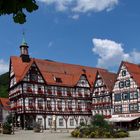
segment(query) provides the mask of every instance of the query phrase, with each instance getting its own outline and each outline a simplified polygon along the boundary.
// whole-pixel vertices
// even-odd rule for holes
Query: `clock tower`
[[[29,62],[30,61],[30,57],[28,53],[28,48],[29,48],[24,38],[24,37],[23,35],[23,39],[22,42],[20,46],[20,57],[21,57],[23,62]],[[24,33],[22,34],[24,35]]]

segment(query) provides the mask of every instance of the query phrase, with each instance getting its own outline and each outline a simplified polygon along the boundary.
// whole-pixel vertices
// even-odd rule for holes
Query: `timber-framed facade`
[[[9,97],[11,104],[11,112],[15,115],[15,120],[19,121],[22,128],[28,127],[32,127],[34,122],[37,121],[41,123],[44,129],[48,129],[53,125],[58,128],[74,128],[79,125],[80,122],[88,123],[92,114],[91,110],[92,98],[91,92],[95,79],[97,71],[107,71],[107,70],[76,65],[61,63],[53,61],[30,58],[28,51],[28,45],[24,42],[20,47],[21,53],[20,57],[14,56],[10,57],[10,70],[9,78],[10,76],[9,91]]]

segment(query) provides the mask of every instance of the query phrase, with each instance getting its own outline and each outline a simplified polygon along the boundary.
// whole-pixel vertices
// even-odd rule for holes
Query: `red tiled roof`
[[[85,74],[87,78],[90,85],[93,86],[93,84],[95,80],[97,70],[100,71],[108,71],[100,68],[95,68],[84,66],[78,65],[68,64],[57,62],[46,60],[37,59],[31,58],[31,61],[27,63],[28,62],[23,62],[21,58],[20,57],[12,56],[11,58],[11,62],[13,66],[14,74],[15,72],[16,81],[18,82],[22,80],[28,71],[31,65],[34,63],[36,64],[45,81],[47,84],[56,85],[71,86],[75,86],[80,78],[81,75],[84,74]],[[63,83],[59,83],[54,80],[54,76],[55,77],[61,78],[62,82]]]
[[[5,110],[10,110],[10,102],[8,98],[0,98],[0,102]]]
[[[123,61],[121,65],[123,65],[124,64],[131,75],[136,83],[137,83],[137,84],[140,88],[140,65],[128,62]]]
[[[103,80],[105,84],[109,90],[111,92],[114,86],[115,81],[117,77],[118,76],[114,73],[112,73],[107,71],[103,72],[105,71],[100,71],[99,73],[103,79]]]

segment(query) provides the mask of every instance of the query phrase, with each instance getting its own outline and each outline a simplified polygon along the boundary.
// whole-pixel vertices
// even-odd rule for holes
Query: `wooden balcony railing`
[[[34,92],[33,91],[31,88],[27,88],[27,92],[30,93]]]

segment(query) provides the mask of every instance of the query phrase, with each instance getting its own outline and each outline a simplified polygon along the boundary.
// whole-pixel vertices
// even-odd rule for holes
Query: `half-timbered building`
[[[9,93],[9,97],[11,104],[11,112],[15,115],[16,119],[21,123],[22,128],[28,127],[32,127],[34,122],[36,121],[41,123],[45,129],[51,127],[52,125],[58,128],[74,128],[81,122],[87,123],[92,115],[91,110],[91,104],[92,100],[91,95],[91,90],[93,86],[95,79],[97,71],[106,71],[106,70],[88,67],[77,65],[68,64],[47,60],[43,60],[39,59],[31,58],[28,53],[28,46],[24,41],[20,47],[21,54],[20,57],[14,56],[10,57],[10,76]]]
[[[93,87],[92,94],[92,111],[93,117],[96,114],[98,114],[102,115],[106,118],[111,118],[112,112],[112,88],[113,88],[116,76],[116,74],[106,71],[102,72],[104,71],[98,71],[97,73],[95,82]]]
[[[111,119],[111,121],[118,123],[124,127],[128,127],[126,128],[133,127],[137,127],[138,124],[139,126],[140,110],[140,67],[139,65],[127,62],[122,62],[120,66],[115,84],[113,90],[113,97],[112,95],[113,101],[112,99],[113,104],[113,108],[114,110],[113,115]]]

